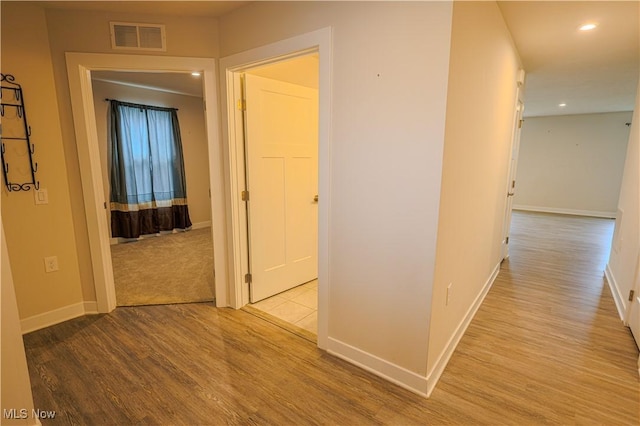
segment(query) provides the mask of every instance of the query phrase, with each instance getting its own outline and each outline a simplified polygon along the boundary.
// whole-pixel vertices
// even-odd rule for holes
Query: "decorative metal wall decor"
[[[2,120],[0,127],[2,170],[5,183],[9,191],[27,191],[33,189],[39,189],[39,182],[34,178],[37,170],[37,163],[33,162],[34,146],[30,141],[31,129],[27,121],[24,99],[21,85],[15,82],[14,76],[10,74],[1,74],[0,95],[0,113]]]

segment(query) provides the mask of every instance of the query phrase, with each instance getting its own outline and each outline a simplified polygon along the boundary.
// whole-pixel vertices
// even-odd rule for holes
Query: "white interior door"
[[[245,74],[247,187],[249,192],[248,208],[249,260],[251,277],[250,300],[255,302],[317,278],[317,224],[318,150],[318,90],[247,74]]]
[[[505,259],[509,256],[509,252],[508,248],[511,222],[512,217],[513,197],[515,194],[516,179],[517,163],[519,151],[520,137],[522,124],[523,122],[522,117],[524,106],[522,101],[518,100],[515,117],[511,155],[509,170],[509,178],[507,192],[507,200],[505,212],[504,228],[502,244],[502,258]]]

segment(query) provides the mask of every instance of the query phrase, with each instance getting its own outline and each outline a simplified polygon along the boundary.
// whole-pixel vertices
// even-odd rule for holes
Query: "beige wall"
[[[629,291],[635,287],[639,292],[638,284],[634,280],[640,280],[635,274],[640,259],[640,114],[640,80],[632,121],[624,165],[619,200],[616,207],[623,211],[622,218],[617,218],[614,239],[607,268],[608,276],[610,283],[614,288],[614,296],[618,296],[618,301],[622,303],[622,308],[626,309],[629,303],[628,298]],[[640,336],[636,336],[636,340],[640,341]]]
[[[11,262],[19,312],[22,319],[53,310],[82,302],[81,281],[78,264],[78,249],[75,238],[76,230],[72,218],[70,186],[65,155],[66,148],[61,130],[55,86],[44,12],[36,6],[26,3],[2,2],[2,72],[12,74],[23,86],[26,110],[31,128],[38,170],[36,177],[42,188],[48,189],[49,205],[35,205],[33,191],[9,192],[2,186],[2,213]],[[58,256],[59,272],[45,273],[43,260],[44,256]]]
[[[329,347],[351,358],[363,356],[371,369],[392,367],[411,378],[425,379],[499,260],[507,166],[515,99],[515,75],[519,63],[500,14],[495,3],[456,3],[452,36],[452,2],[256,2],[215,20],[111,14],[51,10],[44,15],[35,5],[2,3],[3,67],[5,63],[5,28],[37,26],[16,43],[32,43],[15,50],[28,53],[27,63],[34,60],[33,84],[47,82],[41,108],[52,122],[46,129],[53,141],[51,157],[59,156],[54,182],[65,188],[66,202],[52,215],[45,215],[39,223],[61,220],[62,227],[43,226],[19,243],[31,248],[48,239],[78,255],[71,275],[60,287],[72,293],[62,301],[95,300],[78,162],[64,55],[65,51],[110,53],[108,21],[159,22],[167,24],[168,56],[225,56],[326,27],[332,27],[332,84],[329,174]],[[45,312],[57,307],[45,296],[32,311]],[[19,272],[34,268],[20,264],[26,257],[15,257],[10,247],[12,264]],[[455,298],[444,308],[444,296],[447,284],[453,281]],[[17,211],[13,216],[15,229],[30,227]],[[31,285],[23,295],[24,300],[34,299]]]
[[[443,2],[287,2],[265,3],[257,2],[220,18],[220,51],[222,57],[325,27],[332,27],[333,39],[330,153],[329,246],[329,347],[340,352],[375,357],[381,364],[397,366],[421,376],[425,375],[440,182],[450,34],[451,4]]]
[[[34,206],[33,192],[3,194],[3,210],[14,275],[20,318],[26,318],[85,301],[95,301],[89,246],[84,213],[83,199],[67,79],[64,52],[69,51],[114,53],[110,48],[109,21],[160,22],[167,26],[167,52],[155,53],[159,55],[217,57],[217,20],[201,18],[157,17],[150,15],[126,15],[122,14],[50,10],[45,13],[40,7],[26,2],[2,2],[2,72],[13,73],[24,86],[30,123],[33,129],[33,140],[36,146],[35,159],[40,163],[37,177],[49,193],[50,203],[45,206]],[[60,272],[44,274],[43,256],[59,256]]]
[[[497,5],[492,2],[455,2],[453,10],[453,23],[442,181],[435,276],[433,292],[428,364],[429,374],[436,367],[456,330],[461,324],[488,280],[501,260],[502,227],[506,200],[505,193],[512,138],[512,130],[516,101],[516,75],[519,68],[518,56]],[[447,306],[446,295],[448,283],[452,283],[451,297]]]
[[[61,10],[47,10],[47,19],[55,79],[58,90],[58,102],[61,113],[61,124],[65,142],[65,155],[67,159],[67,173],[69,178],[74,225],[76,230],[79,263],[85,300],[95,300],[89,245],[84,212],[83,198],[67,77],[64,53],[68,51],[77,52],[114,53],[110,47],[109,21],[161,23],[166,25],[167,51],[150,53],[156,55],[208,57],[217,57],[218,35],[217,20],[207,18],[192,18],[146,15],[133,15],[117,13],[90,12]]]
[[[208,151],[202,98],[158,91],[93,80],[94,105],[96,112],[96,123],[100,148],[102,172],[105,191],[105,200],[109,200],[109,167],[107,161],[107,137],[108,133],[107,124],[108,102],[103,100],[107,98],[129,102],[174,108],[178,108],[178,116],[182,139],[189,212],[191,220],[194,225],[211,222],[209,191]]]
[[[0,357],[1,361],[0,373],[1,381],[0,397],[1,425],[34,425],[38,422],[32,417],[33,401],[29,376],[14,289],[14,285],[9,260],[7,246],[5,240],[4,225],[2,225],[1,236],[1,262],[0,266],[1,278],[1,321],[1,353]],[[27,410],[26,419],[5,419],[4,410],[16,409],[20,418],[24,414],[18,410]]]
[[[615,217],[630,129],[625,123],[631,122],[632,112],[572,115],[527,118],[522,129],[514,208],[524,209]]]

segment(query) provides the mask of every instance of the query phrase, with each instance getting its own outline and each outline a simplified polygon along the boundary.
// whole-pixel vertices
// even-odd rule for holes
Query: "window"
[[[176,109],[150,106],[110,100],[110,179],[111,187],[110,204],[112,237],[136,238],[141,235],[176,229],[185,229],[191,226],[188,211],[181,138]]]

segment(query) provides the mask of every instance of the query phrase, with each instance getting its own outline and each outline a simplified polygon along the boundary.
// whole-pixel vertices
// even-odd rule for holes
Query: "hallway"
[[[24,336],[36,408],[58,411],[54,423],[43,420],[43,424],[335,424],[568,424],[638,424],[640,420],[640,392],[637,369],[638,350],[628,329],[620,323],[608,286],[602,277],[613,228],[612,220],[514,212],[511,254],[450,361],[430,399],[425,399],[317,349],[314,344],[242,310],[218,309],[209,304],[192,304],[117,308],[112,314],[79,318]]]
[[[510,247],[510,258],[504,262],[498,277],[459,345],[431,398],[461,396],[474,406],[474,419],[480,422],[524,422],[636,424],[640,421],[640,390],[637,370],[638,350],[628,328],[622,325],[603,273],[608,257],[615,221],[606,219],[514,211]]]

